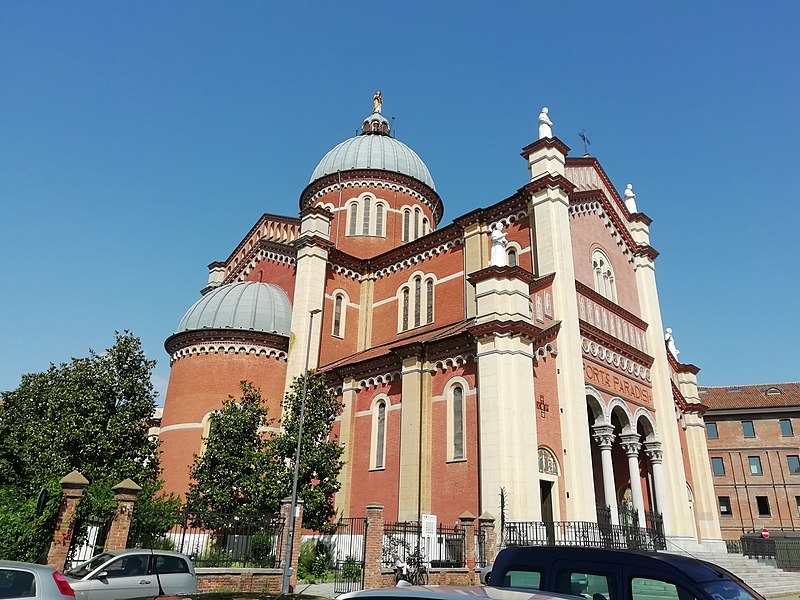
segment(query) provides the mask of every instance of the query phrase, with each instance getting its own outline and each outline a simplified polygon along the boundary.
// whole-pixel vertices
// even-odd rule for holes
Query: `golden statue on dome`
[[[377,90],[374,95],[373,102],[373,112],[380,114],[382,107],[382,102],[381,91]]]

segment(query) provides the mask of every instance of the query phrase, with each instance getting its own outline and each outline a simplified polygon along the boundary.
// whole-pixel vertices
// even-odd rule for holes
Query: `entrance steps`
[[[687,555],[716,564],[733,573],[755,590],[767,598],[773,598],[788,595],[800,595],[800,572],[785,571],[765,562],[738,554],[712,553],[695,552]]]

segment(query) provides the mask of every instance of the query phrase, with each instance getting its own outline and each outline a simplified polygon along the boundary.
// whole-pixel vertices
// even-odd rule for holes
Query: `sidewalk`
[[[322,597],[327,598],[335,598],[334,589],[334,583],[332,582],[310,584],[302,582],[297,584],[295,591],[295,593]]]

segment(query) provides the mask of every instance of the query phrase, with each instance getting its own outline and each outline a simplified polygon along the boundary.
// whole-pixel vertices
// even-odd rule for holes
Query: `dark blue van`
[[[734,574],[709,562],[677,554],[640,551],[608,550],[596,548],[555,546],[511,547],[500,550],[492,567],[489,583],[493,586],[547,591],[574,595],[590,600],[763,600],[762,596],[753,590]]]

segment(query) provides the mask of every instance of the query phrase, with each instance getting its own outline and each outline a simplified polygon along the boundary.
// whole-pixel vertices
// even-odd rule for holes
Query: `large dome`
[[[207,293],[188,310],[180,322],[176,333],[206,329],[229,329],[275,333],[285,336],[289,335],[291,323],[291,306],[285,292],[275,285],[256,282],[240,282],[221,286]]]
[[[360,134],[337,145],[324,156],[312,173],[310,182],[337,172],[358,169],[373,169],[389,171],[407,175],[427,185],[435,191],[435,186],[428,168],[416,153],[407,146],[389,135],[388,121],[378,113],[374,113],[364,121]]]

